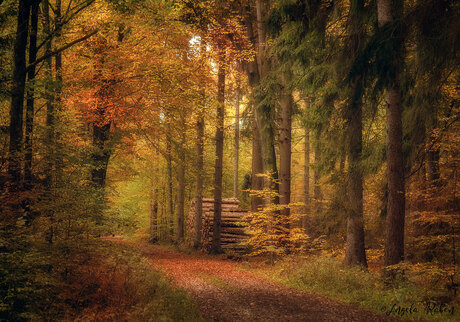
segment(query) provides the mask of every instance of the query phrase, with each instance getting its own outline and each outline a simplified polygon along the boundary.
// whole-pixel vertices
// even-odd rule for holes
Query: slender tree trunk
[[[10,191],[14,193],[20,190],[21,174],[23,130],[23,109],[25,88],[26,76],[26,52],[29,26],[30,4],[30,0],[19,0],[16,35],[14,44],[13,55],[14,64],[13,69],[13,84],[11,88],[10,122],[9,131],[9,154],[8,171],[10,179]],[[19,204],[18,196],[12,196],[12,202]]]
[[[315,210],[315,214],[317,215],[321,213],[322,209],[322,200],[323,198],[320,184],[321,174],[321,153],[320,138],[318,133],[314,144],[314,161],[315,165],[314,170],[314,188]]]
[[[92,155],[92,159],[94,163],[94,166],[91,172],[91,176],[93,184],[99,189],[103,189],[105,185],[107,169],[110,156],[110,151],[107,145],[110,139],[110,123],[101,126],[94,124],[93,127],[93,146],[95,151]]]
[[[46,136],[47,158],[45,169],[46,174],[45,183],[46,187],[49,193],[54,180],[53,175],[54,161],[53,163],[54,155],[54,143],[55,139],[54,118],[54,113],[53,96],[50,84],[53,78],[52,73],[52,59],[50,57],[45,60],[44,66],[45,82],[45,88],[44,88],[46,100]],[[52,45],[51,41],[51,33],[48,0],[43,1],[42,9],[44,20],[43,29],[46,36],[50,38],[50,39],[45,45],[45,55],[51,52]]]
[[[258,122],[258,127],[261,137],[261,146],[264,170],[265,174],[269,174],[269,178],[266,179],[264,185],[271,190],[277,193],[279,192],[277,163],[276,162],[275,143],[274,126],[271,115],[274,108],[273,106],[266,106],[263,104],[261,99],[256,99],[256,118]],[[261,80],[268,76],[270,68],[270,61],[266,55],[266,26],[265,22],[266,10],[264,1],[260,0],[256,0],[257,30],[258,34],[257,53],[257,58],[259,74]],[[275,204],[279,204],[279,198],[277,194],[276,195],[271,202]]]
[[[195,234],[194,239],[194,248],[197,249],[201,247],[202,229],[203,207],[203,186],[204,164],[204,135],[205,125],[203,113],[206,106],[206,90],[203,86],[201,89],[201,103],[199,111],[198,109],[198,114],[196,126],[197,135],[196,148],[197,171],[196,178],[196,215],[194,225]],[[206,52],[206,44],[203,40],[201,44],[200,53],[202,59],[205,60],[207,55]]]
[[[349,266],[354,265],[361,265],[367,267],[365,250],[364,229],[363,206],[363,178],[361,162],[362,162],[362,132],[363,128],[362,121],[362,77],[356,76],[351,85],[351,93],[350,102],[347,113],[348,133],[348,141],[347,145],[348,151],[348,193],[349,205],[347,223],[347,238],[346,251],[344,263]],[[354,0],[351,2],[350,15],[350,35],[348,41],[349,49],[348,54],[355,58],[362,49],[364,33],[361,17],[364,7],[363,1],[359,0]]]
[[[240,97],[241,91],[240,86],[238,81],[236,92],[235,109],[235,129],[234,142],[234,167],[233,194],[234,198],[238,198],[238,179],[239,159],[239,128],[240,124],[239,115]]]
[[[62,95],[63,78],[62,53],[60,52],[55,56],[56,80],[56,86],[54,98],[55,110],[54,109],[55,116],[55,120],[60,123],[60,120],[57,120],[61,117],[62,105],[62,100],[61,93]],[[55,152],[57,152],[55,157],[56,163],[55,161],[56,180],[58,181],[62,177],[63,161],[61,135],[60,131],[55,126],[55,140],[56,148]],[[62,35],[61,16],[61,0],[57,0],[55,7],[55,17],[56,39],[58,43]]]
[[[388,188],[388,205],[386,221],[386,233],[384,263],[385,266],[396,264],[404,259],[404,233],[405,211],[405,193],[404,170],[402,147],[402,118],[401,97],[398,73],[396,70],[394,77],[390,82],[386,89],[385,97],[387,117],[387,143],[386,141]],[[379,28],[383,28],[393,22],[392,9],[392,0],[377,0],[378,22]],[[397,57],[398,53],[394,52],[392,57]]]
[[[168,209],[168,216],[167,220],[168,224],[168,230],[169,238],[172,238],[173,234],[174,221],[173,220],[174,215],[173,192],[172,166],[171,148],[171,144],[170,129],[168,129],[166,144],[167,156],[167,174],[168,178],[167,185]]]
[[[252,166],[251,185],[251,189],[255,192],[259,192],[263,190],[263,178],[258,175],[263,174],[263,166],[262,153],[260,139],[260,132],[258,128],[257,122],[255,119],[253,122],[252,149]],[[251,198],[251,211],[256,212],[263,204],[263,198],[259,196],[253,195]]]
[[[179,150],[180,159],[178,165],[178,201],[177,206],[176,225],[176,242],[181,243],[184,239],[184,218],[185,196],[185,143],[186,145],[185,129],[182,129],[180,136],[180,145]],[[185,124],[185,117],[182,117],[182,124],[186,125]]]
[[[269,62],[266,58],[266,31],[265,18],[266,12],[265,1],[261,0],[256,0],[256,7],[257,29],[257,47],[256,45],[257,53],[257,59],[259,70],[259,74],[261,79],[268,75],[269,69]]]
[[[52,70],[52,60],[51,56],[45,60],[44,65],[45,85],[44,90],[46,102],[46,157],[47,159],[45,165],[45,200],[51,200],[54,198],[53,194],[54,190],[53,189],[55,182],[55,173],[54,169],[55,161],[55,122],[54,97],[52,89],[52,83],[53,79]],[[45,45],[45,54],[51,53],[52,48],[51,23],[49,13],[49,0],[44,0],[42,3],[42,11],[44,19],[43,30],[45,34],[49,39]],[[52,208],[45,212],[50,219],[50,226],[46,235],[47,242],[51,244],[53,241],[55,233],[54,218],[54,212]]]
[[[302,228],[306,229],[307,227],[308,216],[309,216],[311,210],[310,199],[310,133],[309,128],[305,125],[304,134],[304,202],[305,206],[304,209],[305,215],[302,219]]]
[[[225,52],[221,51],[219,57],[217,92],[217,116],[216,141],[216,155],[214,181],[214,211],[213,234],[211,249],[211,253],[222,253],[223,251],[221,247],[221,222],[222,200],[222,189],[223,157],[224,129],[224,115],[225,109],[224,105],[225,99]]]
[[[257,104],[255,98],[255,90],[260,82],[260,76],[258,68],[257,56],[254,60],[245,63],[245,69],[248,76],[248,82],[252,92],[250,98],[250,105],[253,111],[252,148],[252,160],[251,183],[251,190],[255,191],[259,191],[263,189],[263,179],[257,175],[264,173],[263,168],[263,163],[261,145],[261,135],[258,126]],[[245,17],[245,22],[248,38],[253,44],[257,44],[256,36],[255,36],[253,28],[253,22],[255,19],[253,11],[251,9]],[[251,195],[251,211],[257,211],[263,204],[263,198],[255,195]]]
[[[439,185],[440,173],[439,161],[440,159],[440,150],[437,146],[432,148],[431,149],[427,154],[427,165],[428,179],[431,185]]]
[[[345,265],[358,265],[367,266],[365,251],[364,232],[363,205],[363,182],[361,166],[362,144],[362,107],[360,99],[356,104],[352,104],[349,120],[348,153],[348,189],[349,205],[347,223],[347,239],[345,259]]]
[[[150,206],[149,227],[149,240],[152,244],[153,243],[157,242],[158,238],[158,189],[153,187],[152,188],[150,196]]]
[[[29,87],[27,92],[26,109],[25,142],[25,162],[24,167],[25,185],[27,189],[32,189],[32,170],[33,148],[32,144],[34,116],[34,91],[35,65],[28,72],[27,78],[29,83]],[[33,63],[36,60],[37,52],[38,17],[39,1],[34,0],[32,4],[31,9],[31,23],[29,45],[29,64]]]
[[[286,222],[288,222],[290,211],[289,207],[291,191],[291,152],[292,118],[293,99],[291,91],[287,88],[290,77],[291,76],[286,73],[283,78],[283,87],[280,100],[281,114],[280,139],[279,151],[280,157],[280,184],[279,188],[280,200],[280,204],[287,206],[281,210],[281,215],[286,218]]]
[[[202,218],[202,209],[203,187],[203,179],[204,157],[204,119],[200,110],[200,115],[197,122],[197,143],[196,147],[197,155],[197,165],[196,188],[196,196],[197,200],[196,207],[196,212],[197,212],[194,225],[196,236],[195,234],[194,246],[197,250],[201,245]]]

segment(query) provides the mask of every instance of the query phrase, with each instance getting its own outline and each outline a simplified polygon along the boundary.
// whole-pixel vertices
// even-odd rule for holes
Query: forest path
[[[250,270],[245,270],[241,264],[221,257],[199,254],[189,255],[150,244],[126,242],[116,238],[107,238],[115,241],[130,244],[138,248],[156,269],[163,271],[173,284],[186,290],[196,302],[203,316],[213,321],[358,321],[395,321],[385,315],[379,315],[350,304],[345,304],[311,292],[296,290],[254,274]]]

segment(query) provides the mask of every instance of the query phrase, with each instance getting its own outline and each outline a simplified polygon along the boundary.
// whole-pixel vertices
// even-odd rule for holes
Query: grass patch
[[[378,312],[415,320],[454,321],[460,321],[459,304],[458,298],[446,296],[447,292],[445,288],[444,280],[437,276],[430,275],[426,270],[405,270],[404,277],[391,287],[386,286],[382,277],[378,274],[358,268],[345,268],[337,258],[311,257],[303,260],[286,259],[276,264],[273,268],[271,277],[291,287],[326,294],[338,300],[349,303],[355,303]]]

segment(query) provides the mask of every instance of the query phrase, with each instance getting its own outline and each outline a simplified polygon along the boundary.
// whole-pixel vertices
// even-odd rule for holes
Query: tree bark
[[[92,159],[94,164],[91,173],[92,181],[96,188],[103,189],[105,186],[106,176],[108,164],[111,153],[107,145],[110,139],[110,123],[102,125],[93,124],[93,146],[95,150],[92,155]]]
[[[62,95],[63,77],[62,52],[58,52],[55,57],[56,81],[56,87],[54,95],[54,101],[55,107],[54,111],[55,115],[55,121],[60,122],[59,118],[61,117],[62,109],[62,100],[61,93]],[[58,181],[62,178],[63,160],[61,136],[59,129],[59,127],[55,128],[55,143],[56,147],[55,154],[55,161],[56,181]],[[62,35],[61,14],[61,0],[57,0],[55,8],[55,20],[56,38],[56,42],[58,42]],[[105,181],[105,173],[104,175],[104,183]]]
[[[168,124],[168,131],[166,140],[167,160],[167,178],[168,176],[167,185],[168,210],[168,217],[167,217],[169,238],[172,238],[173,234],[174,221],[173,220],[174,214],[173,191],[172,167],[172,161],[171,152],[172,154],[171,145],[171,140],[170,127]]]
[[[220,48],[219,58],[217,92],[217,124],[215,140],[216,144],[215,175],[214,173],[214,211],[213,234],[211,249],[211,253],[219,254],[223,252],[221,245],[221,222],[222,200],[222,192],[223,154],[224,132],[224,123],[225,81],[225,52]]]
[[[236,92],[235,109],[235,125],[234,132],[235,130],[234,139],[234,171],[233,190],[233,194],[234,198],[238,198],[238,180],[239,158],[239,130],[240,124],[239,115],[240,97],[241,91],[240,86],[238,81],[237,86]]]
[[[13,68],[13,84],[11,90],[10,120],[9,131],[9,154],[8,171],[10,179],[10,192],[16,192],[19,190],[21,181],[21,174],[23,130],[23,110],[26,76],[26,52],[29,26],[30,4],[30,0],[19,0],[17,23],[17,27],[14,45],[13,54],[14,67]],[[11,202],[19,203],[17,197],[13,196],[16,200]]]
[[[349,205],[347,223],[347,238],[345,260],[345,264],[349,266],[354,265],[361,265],[367,267],[365,251],[364,230],[363,207],[363,182],[361,166],[362,144],[362,108],[360,100],[351,107],[350,116],[348,121],[349,125],[348,146],[348,191]]]
[[[363,178],[361,162],[362,162],[362,133],[363,129],[362,120],[362,84],[363,80],[361,76],[356,76],[350,85],[351,89],[351,95],[347,112],[347,117],[348,133],[347,137],[348,141],[347,145],[348,151],[348,196],[349,202],[347,224],[347,236],[346,251],[344,263],[349,266],[356,265],[367,267],[365,250],[364,229],[363,206]],[[360,0],[354,0],[351,2],[350,13],[348,48],[344,47],[353,60],[358,55],[362,48],[364,33],[361,17],[364,7],[364,3]]]
[[[430,151],[428,151],[427,156],[427,163],[426,161],[427,167],[428,179],[430,183],[430,184],[435,186],[440,184],[440,169],[439,165],[440,155],[440,151],[439,147],[435,146],[437,147],[432,147]]]
[[[53,80],[52,69],[52,59],[50,55],[44,62],[44,68],[45,82],[44,91],[46,102],[46,157],[47,159],[45,165],[45,199],[49,201],[53,199],[53,189],[55,182],[55,173],[54,169],[55,161],[55,122],[54,97],[51,84]],[[44,19],[43,26],[43,30],[45,34],[49,39],[45,44],[45,55],[52,51],[51,23],[49,13],[49,0],[44,0],[42,4],[42,10]],[[55,233],[54,216],[54,212],[52,208],[45,212],[50,219],[50,226],[46,235],[46,241],[51,244],[53,241]]]
[[[25,158],[24,169],[25,185],[27,189],[32,189],[32,170],[33,148],[32,144],[34,117],[34,90],[35,66],[28,71],[27,79],[29,83],[29,87],[27,92],[26,109],[25,141]],[[31,6],[31,23],[29,45],[29,64],[35,60],[37,55],[37,45],[38,23],[38,19],[39,1],[34,0]]]
[[[158,241],[158,189],[153,187],[152,188],[150,196],[150,205],[149,226],[149,240],[152,244]]]
[[[250,105],[252,108],[253,113],[252,132],[252,159],[251,182],[251,191],[261,191],[263,188],[263,179],[259,175],[264,173],[263,168],[263,163],[261,145],[261,135],[258,126],[258,119],[257,104],[255,98],[255,91],[260,82],[260,76],[258,67],[257,56],[252,60],[245,63],[245,68],[248,79],[249,86],[251,87]],[[245,22],[248,39],[257,47],[257,40],[253,28],[253,22],[255,19],[253,11],[250,9],[245,18]],[[263,204],[263,198],[252,194],[251,199],[251,211],[256,212]]]
[[[203,187],[203,179],[204,157],[204,119],[200,110],[200,114],[196,125],[197,129],[197,142],[196,146],[197,158],[197,165],[196,188],[196,196],[197,200],[196,207],[196,216],[194,226],[196,235],[195,236],[194,244],[194,248],[198,249],[201,245],[202,219],[203,213],[202,209]]]
[[[274,108],[263,103],[261,99],[256,99],[256,118],[261,139],[261,146],[263,162],[263,167],[264,173],[269,176],[264,181],[264,186],[275,192],[276,196],[270,201],[275,204],[279,204],[279,198],[278,194],[279,190],[278,177],[278,172],[276,160],[274,126],[271,115]],[[266,56],[266,32],[267,27],[265,22],[266,10],[263,0],[257,0],[256,3],[257,27],[258,38],[257,47],[257,58],[260,81],[267,77],[270,69],[270,61]]]
[[[184,239],[184,218],[185,196],[185,145],[186,143],[185,128],[181,130],[180,139],[179,153],[180,159],[178,165],[178,186],[176,222],[176,242],[181,243]],[[184,115],[182,118],[182,124],[186,124]]]
[[[260,132],[258,127],[258,123],[254,116],[253,124],[252,143],[252,167],[251,184],[251,188],[254,192],[258,192],[263,190],[263,178],[258,175],[263,174],[263,167],[262,152],[260,140]],[[263,204],[263,198],[259,196],[253,195],[251,198],[251,211],[256,212]]]
[[[45,182],[45,186],[49,193],[54,181],[53,171],[54,165],[54,147],[55,135],[53,95],[50,84],[53,78],[52,73],[52,61],[51,56],[45,60],[44,67],[45,80],[46,80],[44,89],[46,101],[46,135],[47,157],[45,168],[46,175]],[[51,32],[49,12],[49,0],[43,0],[42,10],[44,18],[43,28],[45,35],[50,38],[50,40],[45,43],[45,54],[51,52],[52,45],[51,41]]]
[[[310,215],[311,208],[310,201],[310,132],[307,126],[305,126],[304,133],[304,203],[305,205],[304,209],[305,215],[302,219],[302,228],[306,229],[307,227],[308,216]]]
[[[289,220],[290,211],[289,207],[291,192],[291,143],[292,121],[293,98],[291,91],[287,88],[290,77],[286,71],[282,81],[283,85],[281,92],[280,104],[281,110],[280,143],[279,147],[280,161],[280,184],[279,188],[280,200],[280,204],[286,206],[281,211],[281,215],[285,218],[287,223]]]
[[[401,97],[398,72],[397,70],[390,81],[385,94],[386,110],[387,136],[386,143],[388,187],[388,204],[386,222],[386,233],[384,263],[385,266],[393,265],[398,263],[404,259],[404,232],[405,210],[405,188],[404,169],[402,149],[402,118]],[[392,4],[391,0],[377,0],[378,25],[381,29],[393,22],[392,10]],[[392,57],[397,57],[398,52],[394,52]]]
[[[315,210],[315,214],[318,215],[321,213],[322,209],[322,200],[323,198],[320,184],[321,174],[321,156],[320,135],[316,133],[316,137],[314,145],[314,164],[315,162],[314,171],[314,188]]]

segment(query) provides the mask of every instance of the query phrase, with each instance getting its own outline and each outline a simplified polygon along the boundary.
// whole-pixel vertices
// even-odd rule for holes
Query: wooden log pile
[[[248,237],[244,232],[244,227],[241,226],[248,214],[248,210],[242,209],[239,208],[239,201],[235,198],[224,198],[222,202],[221,239],[221,245],[224,250],[243,250],[244,246],[238,245]],[[207,251],[211,248],[213,233],[214,205],[214,199],[210,198],[203,198],[202,234],[201,240],[202,248]],[[195,197],[191,203],[186,227],[188,235],[187,240],[191,246],[196,233],[194,225],[197,214],[196,207],[197,200]]]

